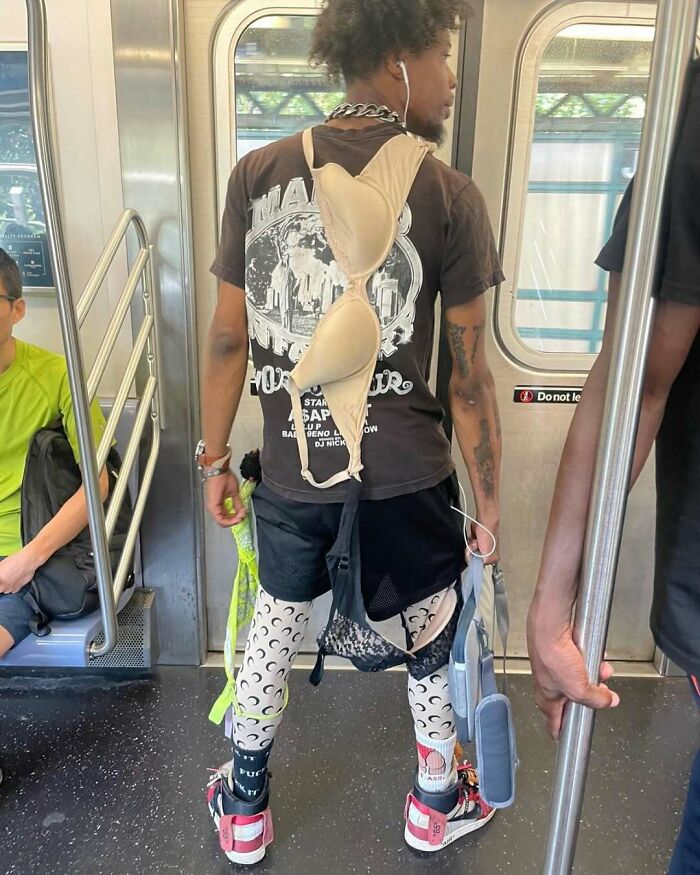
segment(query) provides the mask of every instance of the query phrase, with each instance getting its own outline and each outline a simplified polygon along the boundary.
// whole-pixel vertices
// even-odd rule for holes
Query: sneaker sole
[[[238,865],[245,866],[255,865],[265,859],[267,847],[264,845],[256,851],[247,854],[243,854],[234,852],[223,852],[229,861]],[[213,809],[211,805],[207,806],[214,822],[216,832],[218,837],[219,829],[219,814]]]
[[[483,827],[491,821],[496,813],[496,809],[492,809],[488,815],[475,821],[465,823],[448,834],[443,841],[441,845],[433,845],[414,836],[410,831],[407,824],[405,828],[404,837],[407,844],[414,849],[426,853],[431,853],[439,851],[445,848],[458,839],[476,831]]]
[[[262,847],[259,851],[251,854],[238,854],[234,852],[225,852],[225,855],[229,861],[238,865],[245,866],[255,865],[263,860],[266,855],[266,848]]]

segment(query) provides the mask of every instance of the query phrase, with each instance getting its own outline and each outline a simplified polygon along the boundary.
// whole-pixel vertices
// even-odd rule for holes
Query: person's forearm
[[[487,525],[497,526],[499,522],[500,475],[501,467],[501,430],[493,376],[488,371],[475,380],[463,380],[454,375],[450,385],[450,408],[457,440],[468,471],[476,505],[477,519]]]
[[[558,473],[533,607],[544,622],[550,622],[555,629],[569,621],[576,598],[586,533],[594,470],[602,419],[608,373],[607,361],[601,357],[594,365],[577,407],[562,455]],[[663,418],[665,403],[646,393],[642,403],[631,481],[632,487],[640,475],[649,456]]]
[[[245,385],[248,363],[248,341],[247,334],[219,334],[214,327],[210,332],[203,384],[203,434],[207,455],[224,455]]]
[[[42,566],[61,548],[78,536],[88,526],[88,515],[85,489],[81,486],[78,490],[61,508],[55,516],[37,535],[28,546],[33,556],[33,563],[37,568]],[[108,491],[108,475],[104,469],[100,477],[100,490],[102,501],[106,499]]]
[[[576,596],[592,486],[593,473],[603,410],[607,366],[600,358],[594,365],[575,413],[561,457],[545,541],[533,609],[545,608],[555,627],[569,621]]]
[[[645,466],[655,442],[664,417],[666,405],[666,399],[659,399],[645,395],[642,402],[640,417],[630,484],[630,489],[635,485]]]

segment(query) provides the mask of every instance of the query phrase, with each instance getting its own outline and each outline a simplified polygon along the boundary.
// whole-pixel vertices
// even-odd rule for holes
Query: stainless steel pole
[[[653,294],[658,256],[664,192],[672,157],[688,65],[692,57],[700,0],[659,0],[656,34],[645,124],[634,194],[618,318],[591,504],[576,618],[578,640],[591,678],[598,678],[607,635],[642,394],[644,371],[654,314]],[[566,712],[557,763],[544,871],[546,875],[564,875],[572,870],[591,745],[595,712],[579,705],[569,705]]]
[[[47,88],[48,74],[48,59],[46,35],[46,16],[44,0],[26,0],[28,19],[28,34],[29,88],[38,173],[46,215],[47,232],[53,267],[59,312],[76,424],[83,483],[85,488],[104,632],[104,644],[93,655],[101,656],[113,651],[117,641],[116,612],[112,594],[112,578],[103,507],[101,501],[81,347],[74,302],[72,298],[59,203],[56,170],[52,146]]]

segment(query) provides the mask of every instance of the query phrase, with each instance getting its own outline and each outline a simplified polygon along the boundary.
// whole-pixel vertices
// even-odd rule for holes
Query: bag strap
[[[494,654],[489,645],[487,633],[482,621],[478,626],[478,635],[480,651],[479,669],[480,671],[480,683],[483,698],[499,693],[496,681],[494,658]]]
[[[312,128],[306,128],[302,134],[302,141],[305,158],[310,171],[313,173],[315,161],[315,152],[313,138]]]
[[[22,597],[25,602],[29,605],[33,613],[28,622],[28,625],[31,633],[40,638],[48,636],[51,632],[49,616],[41,609],[36,592],[36,584],[33,580],[29,587],[24,593]]]
[[[461,585],[463,604],[458,621],[452,648],[452,657],[454,662],[458,664],[464,663],[466,658],[465,647],[467,635],[471,624],[475,617],[478,604],[480,598],[483,579],[483,561],[477,557],[473,557],[467,568],[462,574]]]
[[[463,607],[460,616],[452,650],[454,661],[462,664],[465,658],[464,646],[469,626],[475,619],[483,588],[484,561],[479,557],[473,556],[462,578]],[[504,574],[499,564],[493,565],[492,576],[494,591],[494,603],[495,625],[503,647],[503,665],[504,677],[506,673],[507,648],[510,629],[510,616]],[[490,666],[493,670],[494,660],[493,652],[488,644],[488,637],[482,620],[480,617],[477,624],[482,648],[482,663],[487,652],[491,654]]]
[[[350,485],[342,512],[336,541],[325,559],[332,585],[332,600],[327,623],[318,640],[320,644],[316,663],[309,679],[312,686],[319,686],[323,679],[325,658],[327,653],[324,644],[337,614],[340,598],[346,587],[351,586],[351,555],[359,556],[360,545],[358,519],[359,504],[363,486],[360,481],[353,481]]]
[[[494,602],[496,619],[496,623],[503,650],[503,667],[504,677],[506,674],[506,666],[508,642],[510,627],[510,618],[506,587],[504,574],[498,563],[493,566],[492,577],[494,588]]]
[[[506,680],[507,645],[510,628],[510,617],[504,576],[500,567],[497,563],[493,568],[492,576],[494,588],[494,611],[496,618],[496,629],[499,635],[503,649],[503,675]],[[489,645],[488,635],[482,620],[480,620],[477,627],[480,652],[480,680],[483,697],[499,693],[496,681],[494,652]]]

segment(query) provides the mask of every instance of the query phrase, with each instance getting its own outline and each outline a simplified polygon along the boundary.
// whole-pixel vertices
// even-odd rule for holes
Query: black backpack
[[[36,573],[24,595],[36,614],[30,625],[34,634],[41,636],[49,634],[48,623],[52,620],[69,620],[79,618],[97,609],[99,605],[94,558],[89,528],[86,527],[75,539],[56,552]],[[82,477],[63,427],[59,422],[40,429],[31,440],[26,461],[21,491],[21,537],[24,545],[30,542],[82,485]],[[127,490],[116,525],[110,548],[112,572],[116,572],[132,515],[131,499]],[[109,491],[111,496],[122,461],[113,447],[108,457]]]

